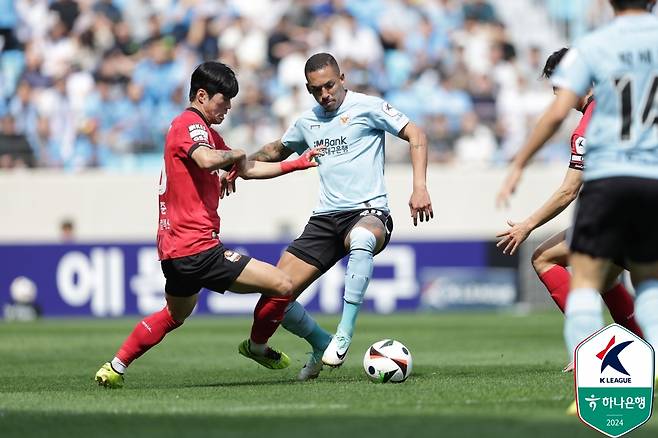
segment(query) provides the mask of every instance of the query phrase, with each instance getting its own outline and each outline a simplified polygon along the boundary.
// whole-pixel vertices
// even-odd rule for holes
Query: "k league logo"
[[[642,425],[650,418],[652,410],[654,383],[654,352],[651,346],[641,338],[620,325],[612,324],[597,332],[582,342],[575,350],[575,371],[576,401],[579,417],[585,424],[602,433],[611,437],[621,436]]]

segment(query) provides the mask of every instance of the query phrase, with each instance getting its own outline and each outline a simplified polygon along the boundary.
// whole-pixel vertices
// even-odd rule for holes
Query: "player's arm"
[[[412,219],[416,226],[419,217],[421,222],[430,220],[433,216],[433,211],[430,196],[427,189],[426,182],[427,159],[428,151],[427,138],[424,132],[416,125],[412,122],[408,122],[398,135],[399,137],[409,142],[410,146],[410,152],[413,171],[413,189],[409,204]]]
[[[577,169],[569,168],[560,187],[555,191],[547,201],[527,218],[523,221],[518,223],[508,220],[509,229],[496,235],[500,239],[497,244],[497,248],[503,246],[503,253],[513,255],[523,241],[525,241],[532,231],[549,221],[559,214],[569,205],[575,200],[582,185],[582,171]]]
[[[236,174],[244,179],[265,179],[272,178],[292,172],[318,166],[318,162],[314,160],[315,156],[322,154],[325,148],[314,148],[306,151],[298,159],[278,162],[265,162],[242,159],[237,163]]]
[[[294,151],[284,146],[280,138],[265,145],[258,151],[248,157],[249,161],[270,162],[276,162],[283,161],[293,153]]]
[[[240,160],[245,158],[246,154],[245,151],[237,149],[231,150],[214,149],[209,147],[201,146],[194,149],[190,156],[192,159],[200,168],[211,172],[220,169],[227,169]]]
[[[557,93],[551,105],[547,108],[538,121],[531,133],[527,141],[519,151],[510,165],[510,169],[506,178],[497,196],[497,206],[507,205],[509,198],[514,192],[522,175],[524,169],[530,160],[558,130],[571,109],[575,106],[578,100],[578,96],[571,90],[564,88],[560,88]]]

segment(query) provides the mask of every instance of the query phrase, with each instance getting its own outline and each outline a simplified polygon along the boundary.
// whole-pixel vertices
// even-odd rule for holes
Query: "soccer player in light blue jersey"
[[[426,187],[427,143],[425,133],[404,115],[380,98],[354,92],[344,88],[344,78],[334,57],[324,52],[309,57],[304,68],[308,90],[319,104],[306,112],[291,125],[281,139],[266,145],[249,159],[273,162],[284,160],[294,152],[301,154],[310,148],[324,147],[324,154],[317,157],[320,182],[319,202],[301,236],[294,240],[283,254],[277,266],[293,278],[293,299],[273,299],[263,296],[256,307],[250,339],[245,340],[239,347],[240,353],[257,361],[266,349],[268,341],[281,322],[286,329],[308,341],[314,350],[298,377],[301,381],[318,377],[323,365],[340,366],[344,361],[353,336],[355,322],[373,271],[373,256],[383,250],[389,241],[392,228],[384,179],[384,139],[386,131],[409,142],[413,172],[413,187],[409,205],[413,223],[427,221],[433,217],[431,201]],[[344,302],[341,320],[333,336],[323,330],[294,298],[347,254],[349,256],[345,279]]]
[[[603,326],[600,295],[605,277],[611,268],[613,259],[622,260],[628,266],[637,293],[636,318],[647,340],[654,348],[658,348],[658,56],[658,17],[648,12],[656,0],[609,0],[615,11],[615,19],[609,24],[585,36],[565,56],[553,78],[554,85],[559,88],[555,99],[542,117],[545,123],[539,123],[530,138],[530,152],[536,152],[558,128],[572,106],[593,84],[597,105],[586,133],[588,144],[583,188],[580,195],[570,244],[573,275],[565,312],[565,339],[571,356],[579,342]],[[575,402],[569,411],[575,414]]]

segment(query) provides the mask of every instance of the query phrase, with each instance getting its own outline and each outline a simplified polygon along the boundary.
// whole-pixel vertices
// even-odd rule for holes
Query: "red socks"
[[[262,295],[254,310],[254,321],[252,327],[250,340],[254,343],[259,344],[266,344],[271,336],[272,336],[280,324],[284,316],[285,310],[293,297],[270,297]]]
[[[562,312],[564,313],[566,301],[570,286],[570,273],[563,267],[559,265],[554,265],[554,266],[542,274],[538,276],[549,292],[551,297]]]
[[[614,321],[641,337],[643,337],[642,332],[634,317],[634,302],[633,298],[625,287],[620,283],[618,283],[602,295],[603,299],[607,306]]]
[[[154,346],[161,342],[167,333],[183,324],[173,320],[166,306],[160,311],[152,314],[146,317],[136,325],[134,329],[117,352],[116,357],[127,366],[134,360]]]
[[[602,295],[603,299],[607,306],[614,321],[641,337],[643,336],[640,328],[636,322],[634,316],[634,302],[633,298],[627,290],[621,283],[618,283]],[[570,274],[567,269],[559,265],[555,265],[543,274],[539,275],[539,279],[543,282],[552,298],[563,313],[570,284]]]

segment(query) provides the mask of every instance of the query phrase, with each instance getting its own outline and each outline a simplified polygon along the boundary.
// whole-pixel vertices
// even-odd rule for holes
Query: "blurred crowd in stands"
[[[73,171],[93,167],[115,170],[159,169],[164,139],[170,122],[188,103],[189,74],[203,60],[220,60],[235,68],[241,89],[225,122],[217,128],[230,146],[251,151],[281,136],[293,118],[316,103],[306,91],[303,67],[309,54],[327,50],[337,58],[345,74],[348,89],[382,96],[422,126],[429,136],[431,162],[493,165],[505,163],[519,148],[535,118],[551,98],[551,86],[538,78],[546,56],[559,47],[538,47],[531,44],[511,41],[491,2],[483,0],[81,0],[0,0],[0,168],[45,167]],[[387,160],[405,162],[409,156],[406,146],[392,139],[387,148]],[[566,161],[568,147],[552,147],[541,159]]]

